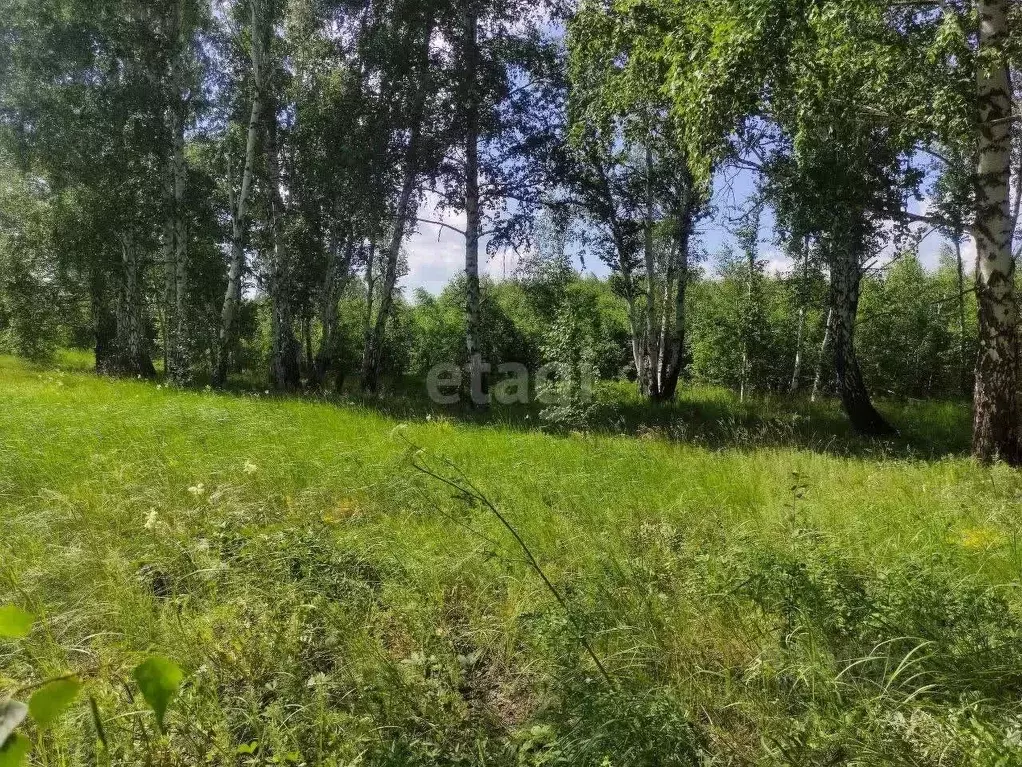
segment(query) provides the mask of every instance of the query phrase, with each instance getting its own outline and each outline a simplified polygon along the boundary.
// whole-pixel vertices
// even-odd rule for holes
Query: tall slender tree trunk
[[[174,175],[174,193],[176,213],[175,241],[176,251],[176,325],[177,341],[175,365],[175,375],[178,381],[184,383],[190,381],[191,377],[190,333],[188,311],[189,236],[185,202],[187,179],[187,168],[185,158],[184,120],[182,115],[175,126]]]
[[[213,376],[213,385],[219,388],[226,384],[232,348],[235,340],[237,317],[241,301],[242,281],[245,265],[245,227],[248,201],[252,186],[262,101],[260,90],[257,85],[253,94],[240,187],[236,193],[228,162],[228,182],[232,220],[231,241],[231,251],[226,290],[222,308]]]
[[[314,356],[312,334],[312,315],[310,311],[306,311],[303,315],[301,320],[302,336],[305,358],[304,362],[307,374],[310,378],[313,376],[314,360]]]
[[[802,368],[807,308],[807,296],[809,281],[809,242],[807,237],[803,242],[802,254],[802,283],[799,292],[800,303],[798,313],[796,335],[795,352],[792,377],[789,389],[791,394],[797,393],[799,389]]]
[[[750,318],[744,318],[743,323],[745,327],[743,335],[741,362],[740,397],[740,401],[745,402],[747,391],[751,384],[750,379],[751,368],[750,359],[750,343],[752,332],[750,325]],[[756,251],[750,247],[747,251],[747,274],[746,297],[746,310],[751,313],[754,305],[755,295],[756,263]]]
[[[417,89],[413,99],[411,114],[411,128],[405,152],[403,176],[397,204],[391,237],[386,254],[380,307],[372,331],[366,338],[361,377],[363,391],[376,394],[379,387],[385,331],[393,303],[393,296],[398,275],[400,251],[409,222],[414,214],[416,184],[418,179],[421,134],[429,76],[429,53],[433,27],[428,23],[419,53],[420,75],[414,85]]]
[[[294,391],[301,385],[300,344],[295,332],[295,320],[292,265],[285,237],[286,205],[281,192],[282,179],[279,153],[276,104],[271,83],[272,75],[269,59],[269,49],[272,36],[272,21],[260,2],[252,0],[253,50],[253,74],[257,89],[261,92],[262,112],[261,117],[264,158],[267,174],[270,241],[271,254],[267,285],[271,308],[271,344],[269,377],[272,387],[286,391]]]
[[[321,387],[325,386],[328,372],[336,363],[339,350],[339,322],[338,303],[349,279],[355,244],[353,232],[349,231],[345,237],[333,236],[329,246],[327,267],[321,292],[320,319],[322,334],[313,365],[312,377],[314,385]]]
[[[643,227],[643,251],[645,266],[645,281],[643,323],[643,367],[640,378],[643,395],[655,401],[660,401],[659,378],[659,340],[655,322],[656,308],[656,292],[655,287],[657,274],[654,237],[654,199],[652,177],[652,155],[647,147],[644,153],[646,176],[646,194]]]
[[[274,387],[287,391],[295,391],[301,385],[300,358],[300,345],[295,334],[295,319],[292,289],[292,269],[284,237],[284,203],[279,190],[280,180],[279,161],[276,144],[275,115],[269,115],[265,133],[267,138],[266,155],[267,167],[270,189],[270,203],[269,207],[272,256],[268,289],[271,306],[271,343],[270,382]]]
[[[362,380],[362,389],[368,393],[376,393],[378,389],[386,327],[393,304],[393,299],[398,273],[400,251],[411,210],[417,175],[417,161],[411,149],[407,160],[393,228],[386,253],[379,309],[370,332],[367,336],[363,357]],[[417,143],[417,128],[412,139]]]
[[[175,317],[177,300],[176,227],[174,207],[172,159],[168,159],[164,183],[163,201],[165,209],[161,252],[164,270],[164,297],[162,309],[162,326],[164,370],[169,379],[174,366],[174,349],[178,343]]]
[[[364,337],[367,339],[372,331],[373,325],[375,299],[378,276],[375,271],[376,265],[376,241],[374,237],[369,243],[366,252],[366,258],[365,262],[366,266],[365,278],[367,293],[366,309],[364,323]]]
[[[810,399],[811,403],[817,400],[822,380],[823,367],[830,344],[831,333],[831,329],[833,321],[834,311],[832,306],[828,311],[825,323],[824,335],[815,368],[814,379]]]
[[[143,272],[134,235],[126,234],[121,236],[121,274],[116,309],[116,360],[113,369],[120,374],[153,377],[156,371],[149,353],[149,344],[146,329],[143,290]]]
[[[966,314],[965,276],[964,263],[961,245],[962,233],[956,233],[955,244],[956,264],[957,272],[958,306],[959,356],[959,379],[962,393],[967,395],[971,390],[973,385],[971,379],[973,374],[968,361],[969,355],[969,344],[967,335]]]
[[[740,401],[744,402],[749,392],[753,387],[753,362],[761,353],[760,337],[762,317],[760,303],[761,298],[759,252],[759,235],[761,216],[761,209],[757,206],[751,213],[751,217],[737,233],[740,245],[746,257],[747,281],[744,299],[745,305],[740,313],[741,325],[741,356]]]
[[[481,223],[479,181],[479,85],[477,81],[478,35],[478,19],[472,0],[468,0],[463,19],[463,46],[465,174],[466,250],[465,266],[466,282],[466,306],[465,311],[466,345],[471,380],[481,382],[485,394],[486,383],[483,377],[482,340],[481,294],[479,268],[479,252]]]
[[[663,354],[664,363],[662,369],[659,393],[660,401],[669,401],[675,398],[684,361],[686,337],[686,301],[689,267],[689,251],[691,239],[693,211],[687,203],[678,214],[676,225],[676,240],[674,252],[673,319],[670,330],[666,335]]]
[[[643,382],[643,376],[642,372],[645,366],[645,346],[643,342],[643,326],[636,295],[635,283],[631,270],[624,266],[625,257],[619,247],[619,253],[622,253],[619,261],[622,265],[621,272],[623,287],[623,294],[626,302],[629,327],[629,341],[633,364],[636,371],[637,383],[641,394],[645,397],[646,393]]]
[[[675,286],[677,257],[674,251],[677,244],[673,244],[669,255],[662,286],[659,290],[660,296],[657,326],[657,341],[659,354],[655,364],[655,372],[658,392],[662,395],[665,376],[667,370],[670,341],[669,335],[673,326],[673,318],[670,313],[673,308],[672,294]]]
[[[104,374],[116,372],[116,313],[111,309],[104,270],[94,267],[91,274],[90,285],[90,306],[95,345],[95,364],[97,373]]]
[[[166,331],[166,372],[170,380],[179,384],[188,383],[191,377],[187,312],[188,238],[187,221],[184,206],[187,178],[187,170],[184,153],[185,142],[183,104],[175,104],[168,112],[171,141],[167,172],[167,217],[164,234],[165,280],[165,303],[164,312]]]
[[[638,306],[638,292],[634,275],[631,266],[631,254],[622,224],[613,213],[607,222],[611,231],[617,255],[624,297],[626,301],[629,327],[629,341],[640,394],[647,395],[643,382],[643,370],[645,366],[645,345],[643,341],[643,325]],[[614,206],[613,194],[606,171],[596,159],[594,165],[599,169],[602,194],[609,210],[613,210]]]
[[[176,49],[171,60],[168,79],[168,93],[170,102],[166,112],[168,144],[166,153],[164,246],[165,300],[163,309],[165,345],[165,372],[169,380],[179,384],[188,383],[191,377],[191,355],[187,312],[188,230],[185,203],[187,168],[185,157],[185,126],[188,108],[186,100],[185,66],[188,49],[185,24],[185,1],[178,0],[168,25],[168,37],[175,41]]]
[[[861,248],[857,244],[841,242],[831,245],[830,269],[831,273],[831,303],[832,311],[831,332],[838,392],[844,409],[855,430],[863,435],[878,436],[893,433],[893,429],[874,407],[863,380],[855,349],[855,328],[859,301],[862,270]]]
[[[799,308],[796,331],[795,352],[793,364],[793,372],[789,388],[789,392],[793,394],[798,393],[802,366],[802,355],[805,331],[806,309],[804,305]]]
[[[1012,93],[1007,60],[1009,0],[979,0],[977,7],[980,31],[977,70],[977,99],[979,111],[978,156],[974,230],[977,252],[976,287],[979,312],[979,345],[974,393],[973,453],[980,461],[1002,460],[1013,465],[1021,464],[1018,390],[1019,386],[1018,319],[1015,291],[1015,263],[1012,256],[1013,222],[1010,209]]]

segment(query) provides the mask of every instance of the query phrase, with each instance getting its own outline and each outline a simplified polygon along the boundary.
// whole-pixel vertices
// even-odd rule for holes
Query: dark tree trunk
[[[95,341],[95,356],[96,372],[102,374],[115,373],[116,341],[116,317],[110,306],[106,293],[105,281],[98,271],[91,280],[91,317],[93,325]]]
[[[314,365],[314,356],[312,336],[312,319],[311,315],[307,314],[302,318],[302,335],[304,344],[305,358],[305,367],[308,374],[311,378]]]
[[[276,103],[269,85],[268,56],[270,20],[254,20],[253,25],[257,33],[253,42],[254,74],[257,80],[257,87],[263,96],[262,121],[265,159],[268,183],[270,243],[271,249],[268,290],[271,306],[271,343],[270,382],[273,387],[285,391],[295,391],[301,386],[301,348],[295,332],[295,320],[293,286],[293,266],[285,239],[284,222],[287,208],[281,193],[282,180],[278,144]]]
[[[673,266],[674,276],[673,296],[674,300],[674,315],[669,334],[665,333],[666,341],[663,351],[664,364],[661,369],[658,397],[658,401],[665,402],[673,400],[676,396],[681,372],[684,366],[686,335],[686,309],[685,305],[688,283],[689,261],[689,251],[692,227],[692,211],[686,209],[679,214],[674,255],[675,261]]]
[[[287,284],[282,284],[278,276],[275,289],[271,289],[271,355],[269,376],[271,385],[275,388],[285,391],[295,391],[301,386],[300,359],[301,355],[300,344],[294,332],[295,321]]]
[[[348,281],[354,252],[354,235],[349,232],[342,243],[339,237],[334,237],[329,246],[328,262],[322,290],[320,313],[320,323],[323,331],[312,368],[312,382],[317,387],[325,387],[329,371],[336,365],[340,344],[340,334],[338,308],[338,303]]]
[[[259,126],[263,107],[259,83],[257,82],[254,89],[247,131],[246,148],[241,173],[240,186],[236,192],[230,161],[227,167],[227,180],[230,197],[231,219],[231,251],[226,288],[221,314],[212,379],[213,385],[220,388],[226,385],[236,333],[237,318],[241,304],[243,275],[245,268],[245,230],[247,203],[251,192],[254,173]],[[256,5],[253,5],[252,29],[254,35],[257,28]],[[253,48],[253,70],[259,69],[258,55]]]
[[[184,207],[187,178],[187,170],[185,158],[184,103],[175,105],[167,112],[172,141],[167,162],[166,195],[167,215],[164,230],[165,303],[164,308],[166,348],[165,353],[167,378],[178,384],[187,384],[191,378],[191,361],[187,315],[188,230]]]
[[[143,295],[143,275],[136,244],[132,236],[126,234],[121,241],[121,270],[115,317],[116,326],[115,339],[115,350],[110,366],[110,371],[121,375],[149,377],[155,377],[156,371],[150,356]]]
[[[165,292],[164,299],[165,372],[169,380],[180,385],[190,383],[192,370],[192,348],[188,318],[188,227],[185,203],[187,180],[187,167],[185,155],[185,134],[188,112],[186,77],[186,60],[189,48],[186,29],[186,0],[178,0],[167,31],[168,37],[177,46],[171,61],[168,92],[169,102],[166,110],[167,144],[166,150],[164,260]]]
[[[874,407],[863,380],[855,349],[855,330],[862,274],[860,247],[847,247],[843,243],[831,248],[831,341],[833,349],[838,392],[844,409],[857,433],[869,436],[880,436],[892,434],[894,430]]]
[[[793,395],[797,393],[799,389],[803,359],[803,348],[805,336],[805,330],[809,285],[809,268],[810,248],[809,239],[805,238],[802,244],[802,282],[799,290],[800,298],[796,335],[795,353],[792,376],[789,391]]]

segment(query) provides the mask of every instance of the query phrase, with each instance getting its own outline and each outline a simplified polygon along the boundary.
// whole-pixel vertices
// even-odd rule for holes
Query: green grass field
[[[721,392],[688,392],[674,408],[656,413],[621,395],[604,404],[606,429],[589,434],[544,435],[528,411],[466,420],[402,400],[383,411],[361,404],[167,390],[155,384],[104,380],[77,369],[83,360],[65,356],[63,368],[39,369],[0,359],[0,604],[15,604],[39,617],[27,639],[0,642],[0,693],[70,671],[82,676],[101,713],[109,747],[101,748],[84,695],[50,732],[32,731],[34,764],[329,765],[1017,764],[1022,760],[1022,624],[1018,527],[1022,476],[1003,467],[983,468],[967,459],[968,413],[956,404],[887,406],[905,436],[885,445],[849,438],[833,405],[739,404]],[[161,735],[134,688],[130,670],[152,652],[174,659],[187,675]],[[561,605],[492,509],[414,468],[416,463],[481,492],[520,535],[567,607]]]

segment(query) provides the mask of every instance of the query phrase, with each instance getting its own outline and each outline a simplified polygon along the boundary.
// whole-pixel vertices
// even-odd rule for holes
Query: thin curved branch
[[[419,218],[414,219],[419,223],[428,224],[448,229],[462,236],[467,236],[465,231],[444,222],[429,219]]]

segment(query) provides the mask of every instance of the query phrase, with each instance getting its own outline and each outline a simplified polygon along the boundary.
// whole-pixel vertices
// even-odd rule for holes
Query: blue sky
[[[418,287],[435,294],[439,293],[450,280],[464,268],[464,239],[460,234],[434,225],[420,224],[418,230],[406,243],[410,271],[403,283],[409,293]],[[729,220],[747,205],[755,185],[754,174],[746,169],[719,173],[715,183],[713,203],[717,214],[701,224],[697,246],[712,257],[734,239]],[[782,271],[790,265],[774,243],[773,217],[767,210],[760,219],[760,251],[770,271]],[[485,260],[481,267],[485,273],[498,279],[513,274],[518,260],[514,253],[506,252]],[[946,242],[936,233],[932,233],[920,244],[920,257],[926,267],[937,267],[941,247]],[[464,229],[464,215],[445,215],[428,208],[422,211],[423,217],[441,219],[458,228]],[[597,259],[586,259],[586,271],[601,275],[607,274],[607,268]],[[970,241],[965,247],[966,264],[975,251]],[[705,266],[712,268],[712,261]]]

